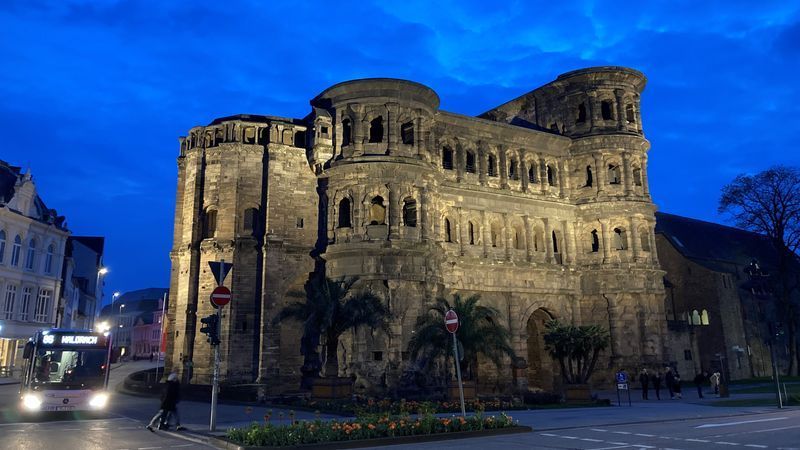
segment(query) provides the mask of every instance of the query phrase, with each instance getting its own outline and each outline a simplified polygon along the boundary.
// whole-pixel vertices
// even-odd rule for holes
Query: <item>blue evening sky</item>
[[[800,165],[797,137],[800,112],[800,1],[679,1],[649,2],[555,1],[363,1],[309,2],[244,1],[3,0],[0,4],[0,159],[31,169],[45,203],[66,216],[73,234],[106,236],[106,263],[110,268],[105,293],[168,285],[178,138],[192,126],[208,124],[213,118],[239,113],[269,114],[301,118],[309,112],[308,100],[338,81],[364,77],[396,77],[414,80],[432,87],[440,96],[442,109],[473,116],[548,82],[565,71],[596,65],[624,65],[643,71],[650,80],[642,98],[643,130],[652,144],[649,167],[652,197],[662,211],[723,223],[716,210],[720,187],[740,173],[754,173],[774,164]]]

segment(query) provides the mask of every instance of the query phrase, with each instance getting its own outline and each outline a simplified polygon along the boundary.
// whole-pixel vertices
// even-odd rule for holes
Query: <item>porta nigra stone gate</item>
[[[621,67],[597,67],[570,72],[543,86],[474,118],[440,110],[437,93],[418,83],[395,79],[365,79],[339,83],[311,99],[311,113],[302,119],[249,115],[230,116],[190,130],[180,141],[168,327],[169,332],[167,365],[195,384],[210,383],[214,353],[199,329],[199,318],[212,313],[208,297],[216,284],[207,261],[224,260],[235,264],[225,283],[234,294],[222,317],[221,375],[222,383],[264,383],[272,393],[299,387],[303,358],[300,353],[302,326],[294,321],[273,325],[271,320],[283,306],[304,298],[293,296],[316,270],[330,277],[359,277],[359,288],[371,289],[385,301],[393,315],[389,332],[364,328],[344,335],[339,350],[340,376],[356,377],[356,388],[370,393],[393,388],[412,364],[406,351],[417,318],[437,296],[480,294],[481,302],[499,309],[519,359],[496,367],[488,361],[479,361],[478,386],[481,392],[506,392],[531,388],[553,389],[561,382],[558,368],[544,350],[543,325],[552,318],[577,324],[599,324],[610,330],[611,343],[595,376],[595,383],[607,383],[616,367],[657,366],[666,356],[663,274],[654,249],[655,206],[648,191],[647,166],[649,143],[643,135],[639,100],[647,79],[638,71]]]

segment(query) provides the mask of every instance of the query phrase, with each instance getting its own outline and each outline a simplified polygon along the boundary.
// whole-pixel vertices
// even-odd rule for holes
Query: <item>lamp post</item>
[[[118,331],[119,337],[118,341],[121,341],[122,332],[122,328],[124,328],[124,326],[121,321],[122,311],[125,306],[125,304],[121,304],[119,310],[117,323],[118,321]],[[122,356],[122,352],[124,349],[122,345],[120,345],[121,350],[120,351],[120,359]]]
[[[94,319],[99,309],[98,305],[102,305],[102,300],[103,294],[101,286],[101,277],[105,276],[110,270],[106,267],[102,266],[98,268],[97,273],[95,289],[94,295],[95,299],[94,308],[91,314],[91,319],[88,328],[94,328]]]

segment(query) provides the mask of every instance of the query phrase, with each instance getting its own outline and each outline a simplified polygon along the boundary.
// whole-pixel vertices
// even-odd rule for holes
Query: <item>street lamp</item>
[[[100,287],[101,277],[106,275],[110,270],[106,267],[102,266],[98,268],[96,278],[96,282],[94,294],[95,300],[95,307],[102,304],[102,290]],[[94,322],[94,318],[98,310],[94,309],[90,314],[86,314],[87,318],[91,317],[91,320],[87,328],[92,329]]]
[[[125,304],[121,304],[119,309],[118,316],[118,322],[117,320],[118,326],[118,340],[120,341],[119,346],[121,350],[119,356],[122,357],[122,352],[125,348],[120,344],[122,344],[121,340],[123,324],[121,323],[122,310],[125,306]]]

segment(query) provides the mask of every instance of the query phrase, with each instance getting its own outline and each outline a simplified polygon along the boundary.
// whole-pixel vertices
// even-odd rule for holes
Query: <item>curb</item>
[[[517,425],[519,426],[498,429],[443,433],[424,435],[390,437],[347,441],[337,441],[325,443],[291,445],[292,446],[242,446],[221,436],[207,435],[207,441],[202,443],[226,450],[256,450],[289,449],[316,450],[350,449],[370,447],[379,447],[455,440],[506,435],[512,434],[529,433],[533,431],[529,426]]]

